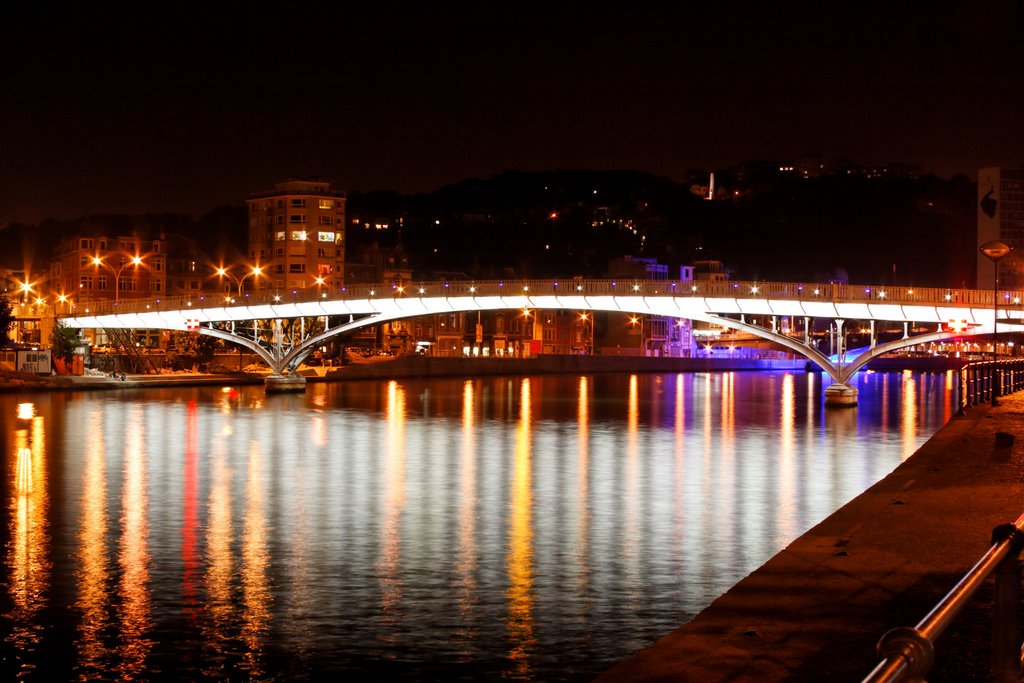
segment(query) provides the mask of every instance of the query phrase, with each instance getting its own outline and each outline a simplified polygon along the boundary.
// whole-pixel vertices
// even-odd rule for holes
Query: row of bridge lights
[[[398,295],[406,293],[406,287],[399,285],[393,285],[392,287]],[[887,298],[887,291],[877,291],[877,297],[881,299]],[[750,294],[759,294],[760,288],[755,285],[750,288]],[[475,294],[477,290],[476,286],[470,286],[468,290],[470,294]],[[634,284],[632,290],[638,293],[641,289],[640,284]],[[820,296],[821,292],[820,288],[814,288],[812,293],[816,296]],[[946,293],[944,297],[946,301],[952,301],[952,293]],[[426,293],[425,287],[418,287],[418,294],[422,295]],[[691,292],[698,292],[698,286],[694,284],[691,288]],[[1014,297],[1013,302],[1018,305],[1021,301],[1020,297]],[[914,290],[910,289],[905,292],[909,296],[914,296]],[[576,285],[576,291],[583,291],[583,285]],[[523,286],[523,292],[529,292],[529,286]],[[369,295],[376,296],[376,290],[370,290]],[[865,293],[870,294],[872,289],[866,288]],[[1004,298],[1009,301],[1010,295],[1006,294]],[[803,291],[803,286],[798,286],[798,291]],[[671,283],[672,288],[676,288],[676,283]],[[499,283],[498,287],[503,287],[505,283]],[[613,282],[611,286],[616,286],[617,282]],[[448,288],[449,284],[445,283],[445,288]],[[553,286],[559,286],[556,281]],[[347,291],[344,287],[342,291]]]
[[[239,294],[241,294],[242,283],[248,276],[258,276],[262,273],[260,267],[256,267],[240,278],[235,277],[222,268],[217,269],[217,275],[231,277],[239,286]],[[394,292],[399,295],[406,294],[407,288],[403,285],[391,285]],[[760,294],[760,287],[755,285],[750,287],[749,294]],[[323,287],[326,283],[322,277],[318,277],[314,279],[318,287]],[[887,298],[887,291],[877,291],[877,297],[881,299]],[[637,292],[641,291],[641,285],[634,283],[631,290]],[[424,287],[419,287],[416,292],[421,296],[427,293]],[[474,295],[478,288],[474,285],[469,287],[469,293]],[[813,295],[821,296],[821,288],[813,288]],[[699,286],[695,284],[690,287],[691,292],[695,293],[699,290]],[[582,284],[577,284],[575,290],[581,292],[585,289]],[[228,303],[233,303],[235,299],[229,295],[224,298]],[[952,301],[952,293],[947,293],[944,297],[946,301]],[[1021,301],[1020,297],[1014,297],[1013,302],[1018,305]],[[370,289],[369,296],[377,296],[376,290]],[[909,296],[914,296],[914,290],[910,289],[905,293]],[[523,286],[522,291],[525,293],[530,291],[529,286]],[[274,301],[278,303],[281,299],[279,294],[274,296]],[[669,287],[674,290],[678,285],[674,281]],[[803,292],[804,288],[801,284],[797,288],[798,292]],[[327,298],[328,294],[321,291],[321,298]],[[872,290],[865,287],[865,294],[870,294]],[[504,287],[504,282],[498,282],[498,288]],[[619,283],[612,281],[612,287],[616,287]],[[558,287],[559,282],[553,282],[554,287]],[[347,287],[343,287],[341,292],[347,292]],[[1010,296],[1006,293],[1005,298],[1009,300]],[[739,284],[733,284],[734,288],[738,288]],[[445,282],[444,287],[448,288],[449,284]],[[292,292],[297,295],[297,290]]]
[[[392,285],[392,289],[399,295],[406,294],[406,287],[401,285]],[[760,293],[760,288],[755,285],[750,288],[749,294],[756,294]],[[877,291],[877,297],[881,299],[887,298],[887,291]],[[325,283],[323,278],[319,277],[314,279],[317,285],[322,287]],[[228,295],[224,298],[227,303],[232,303],[236,301],[235,297]],[[638,284],[634,284],[632,288],[633,292],[639,292],[642,287]],[[419,287],[416,292],[422,296],[427,292],[425,288]],[[469,286],[469,294],[476,294],[477,286]],[[814,296],[821,296],[820,288],[812,289]],[[946,293],[944,297],[946,301],[952,301],[952,293]],[[280,294],[275,294],[273,298],[275,303],[280,302],[281,298]],[[691,285],[691,292],[696,293],[699,289],[698,285]],[[1020,304],[1020,297],[1013,297],[1013,304]],[[376,290],[371,289],[368,295],[372,297],[377,295]],[[914,296],[914,290],[910,289],[905,293],[909,296]],[[68,299],[62,295],[57,299],[63,303]],[[583,291],[583,285],[576,285],[576,291]],[[321,298],[328,298],[327,292],[321,292]],[[529,292],[529,286],[523,286],[523,292]],[[1007,293],[1004,297],[1008,302],[1011,296]],[[872,289],[866,288],[865,293],[870,294]],[[797,290],[803,292],[803,286],[799,286]],[[343,287],[341,292],[347,292],[347,288]],[[676,283],[671,283],[672,288],[676,288]],[[499,283],[498,287],[503,287],[505,283]],[[42,303],[43,299],[38,299],[36,303]],[[186,305],[191,306],[193,302],[189,301]],[[218,269],[218,274],[222,274],[222,269]],[[242,282],[236,280],[240,288]],[[449,287],[448,283],[444,283],[445,288]],[[559,286],[556,281],[553,286]],[[296,289],[292,294],[298,294]],[[618,285],[613,281],[612,286]],[[252,274],[258,275],[260,273],[254,272]],[[734,287],[738,287],[737,283]]]
[[[261,267],[256,267],[240,278],[234,276],[223,268],[216,268],[216,274],[230,278],[237,283],[240,297],[242,293],[242,284],[247,277],[261,275]],[[392,289],[399,295],[406,294],[406,287],[402,285],[392,285]],[[314,280],[319,288],[327,284],[321,276]],[[61,303],[67,303],[70,299],[62,294],[57,297],[57,301]],[[225,295],[225,302],[231,304],[236,303],[236,297]],[[755,285],[750,287],[749,294],[759,294],[760,288]],[[888,298],[885,290],[877,292],[877,297],[881,299]],[[273,301],[278,304],[281,300],[281,294],[274,294]],[[642,287],[638,284],[633,284],[632,288],[633,292],[639,292]],[[420,296],[424,295],[426,291],[425,287],[420,287],[416,290]],[[474,295],[477,291],[477,286],[469,286],[469,293]],[[821,296],[820,288],[812,289],[814,296]],[[952,301],[952,293],[947,293],[944,297],[946,301]],[[1018,305],[1021,301],[1020,297],[1013,297],[1013,303]],[[691,292],[698,292],[698,285],[691,285]],[[36,304],[42,305],[45,300],[37,297]],[[368,294],[372,297],[376,295],[376,290],[371,289]],[[914,290],[910,289],[905,293],[909,296],[913,296]],[[328,298],[328,292],[321,292],[321,298]],[[575,291],[583,291],[583,286],[578,284]],[[523,293],[529,292],[529,285],[522,288]],[[30,285],[23,285],[22,289],[28,292]],[[865,294],[871,294],[871,288],[865,288]],[[1011,295],[1007,294],[1003,297],[1008,301]],[[186,303],[190,308],[193,304],[191,300]],[[798,286],[798,291],[803,292],[803,286]],[[671,288],[675,288],[677,283],[671,283]],[[298,294],[298,290],[293,290],[292,295]],[[343,287],[341,292],[347,292],[347,288]],[[612,287],[617,286],[618,282],[613,282]],[[505,283],[499,283],[498,287],[503,287]],[[557,280],[553,286],[559,286]],[[443,287],[448,288],[448,282]],[[738,287],[738,283],[733,286]]]

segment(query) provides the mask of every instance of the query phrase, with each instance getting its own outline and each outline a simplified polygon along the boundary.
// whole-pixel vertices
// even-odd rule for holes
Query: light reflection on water
[[[860,373],[858,409],[823,411],[820,375],[780,373],[613,375],[316,384],[303,395],[265,396],[261,388],[160,390],[2,398],[4,579],[0,597],[1,672],[7,680],[129,679],[290,680],[330,673],[440,680],[502,677],[526,680],[586,680],[687,620],[741,577],[904,460],[954,412],[954,375]]]

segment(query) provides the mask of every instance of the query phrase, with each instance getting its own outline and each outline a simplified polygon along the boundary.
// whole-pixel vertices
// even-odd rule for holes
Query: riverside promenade
[[[636,681],[717,682],[859,682],[873,669],[880,659],[875,650],[879,638],[890,628],[916,625],[989,548],[992,528],[1015,521],[1024,511],[1024,393],[1002,397],[1000,406],[980,405],[953,419],[887,477],[804,534],[702,611],[696,618],[596,678],[599,683]],[[927,679],[929,683],[983,681],[988,680],[992,579],[936,643],[936,663]],[[996,446],[996,431],[1017,436],[1013,446]]]

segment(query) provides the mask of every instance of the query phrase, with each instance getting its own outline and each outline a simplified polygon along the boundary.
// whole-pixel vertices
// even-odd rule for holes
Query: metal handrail
[[[991,547],[950,592],[914,627],[901,627],[888,631],[878,643],[878,652],[882,659],[862,683],[895,683],[923,681],[934,661],[934,642],[963,609],[981,586],[992,574],[996,574],[996,589],[993,610],[992,672],[994,681],[1017,681],[1021,671],[1021,639],[1019,610],[1021,573],[1018,557],[1024,545],[1024,514],[1012,524],[1002,525],[993,530]]]

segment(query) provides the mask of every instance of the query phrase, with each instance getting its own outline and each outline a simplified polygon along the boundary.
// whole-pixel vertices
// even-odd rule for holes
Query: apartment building
[[[332,190],[330,183],[323,181],[289,180],[276,185],[273,191],[253,195],[247,200],[249,233],[249,266],[259,266],[262,274],[255,278],[254,287],[261,290],[287,291],[315,287],[327,293],[338,292],[344,286],[345,230],[345,193]]]
[[[1000,281],[998,285],[1000,289],[1018,290],[1024,288],[1024,168],[1007,168],[991,167],[978,170],[977,234],[978,246],[994,240],[1003,241],[1015,251],[1000,261],[999,268]],[[977,256],[977,288],[990,290],[993,286],[994,262],[979,252]]]

